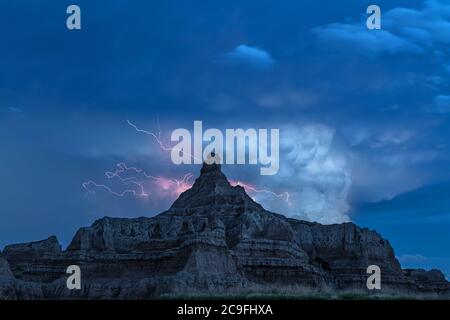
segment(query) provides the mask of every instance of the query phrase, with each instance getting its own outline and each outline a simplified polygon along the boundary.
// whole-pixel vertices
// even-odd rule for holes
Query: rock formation
[[[194,291],[215,293],[249,287],[256,284],[261,287],[275,285],[280,287],[292,285],[319,288],[324,286],[339,289],[355,288],[366,291],[367,267],[374,264],[381,268],[383,288],[413,293],[431,293],[445,297],[450,294],[450,286],[440,271],[402,270],[389,243],[374,231],[348,223],[336,225],[325,225],[292,219],[266,210],[248,196],[241,186],[231,186],[217,164],[204,165],[192,188],[182,193],[168,210],[154,217],[129,219],[106,217],[96,221],[89,227],[79,229],[67,249],[63,250],[54,236],[42,241],[6,246],[0,256],[0,298],[14,299],[49,298],[109,298],[116,299],[139,298],[154,298],[164,294],[188,294]],[[65,269],[70,265],[79,265],[82,271],[82,290],[67,290]]]

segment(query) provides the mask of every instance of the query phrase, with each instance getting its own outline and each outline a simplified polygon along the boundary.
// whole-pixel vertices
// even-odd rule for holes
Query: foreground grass
[[[400,292],[386,289],[380,292],[373,292],[361,290],[336,290],[329,288],[322,288],[318,289],[303,287],[296,287],[292,286],[286,287],[273,287],[269,288],[255,285],[249,288],[238,289],[232,289],[221,292],[208,292],[194,291],[184,294],[163,294],[159,296],[159,299],[179,300],[183,299],[192,300],[280,300],[413,300],[436,299],[444,299],[435,294],[413,294],[404,292]]]

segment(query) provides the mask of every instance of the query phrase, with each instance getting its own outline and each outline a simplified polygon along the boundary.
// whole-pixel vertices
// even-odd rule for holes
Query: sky
[[[391,242],[403,267],[438,267],[450,276],[449,228],[450,224],[450,144],[450,2],[437,0],[377,1],[382,11],[382,30],[368,30],[366,8],[373,2],[352,0],[330,1],[198,1],[194,2],[166,1],[82,0],[68,1],[1,1],[0,100],[0,248],[10,243],[38,240],[55,234],[66,247],[77,229],[105,216],[129,217],[152,216],[168,208],[180,192],[189,187],[199,172],[199,166],[173,165],[166,147],[171,146],[170,133],[177,128],[192,130],[194,120],[202,120],[205,128],[280,128],[280,169],[277,175],[261,176],[255,165],[223,166],[223,170],[232,183],[244,185],[251,196],[268,209],[289,216],[328,224],[349,221],[375,229]],[[66,28],[66,7],[71,4],[79,4],[82,14],[82,30],[70,31]]]

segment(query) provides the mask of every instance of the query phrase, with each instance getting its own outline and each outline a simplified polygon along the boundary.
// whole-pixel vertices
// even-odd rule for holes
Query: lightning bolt
[[[128,125],[129,125],[134,128],[137,132],[152,136],[156,141],[159,145],[163,151],[172,151],[172,148],[170,147],[166,147],[163,142],[161,138],[161,131],[159,131],[158,135],[152,132],[138,128],[136,125],[129,120],[127,120]]]
[[[119,197],[123,197],[127,194],[131,194],[135,196],[139,196],[146,197],[149,195],[145,192],[142,185],[140,185],[140,193],[135,190],[131,189],[127,189],[121,192],[113,191],[112,188],[104,184],[99,184],[92,180],[89,180],[89,181],[82,183],[83,188],[86,190],[87,194],[94,194],[96,193],[92,186],[97,188],[101,188],[105,190],[111,194]]]
[[[95,188],[106,190],[109,194],[119,197],[123,197],[129,195],[137,197],[148,198],[151,193],[145,190],[145,185],[149,183],[155,183],[157,190],[168,191],[175,197],[192,187],[191,179],[195,176],[191,173],[187,173],[179,179],[175,179],[159,176],[154,176],[149,174],[143,169],[131,166],[121,162],[116,165],[116,171],[106,171],[105,175],[108,180],[116,179],[126,188],[122,191],[115,191],[107,184],[101,184],[92,180],[82,183],[82,187],[86,190],[86,194],[95,194]],[[128,125],[132,127],[136,132],[151,136],[163,151],[171,151],[186,152],[183,150],[165,145],[163,140],[159,122],[159,118],[157,118],[158,132],[156,133],[140,128],[129,120],[126,121]],[[290,206],[290,195],[288,192],[276,193],[268,189],[260,189],[251,184],[239,181],[231,181],[231,185],[240,185],[250,194],[261,193],[269,195],[287,202]],[[193,159],[197,159],[191,154],[185,153]]]
[[[262,193],[270,195],[285,201],[290,205],[290,195],[288,192],[276,193],[270,190],[266,189],[260,189],[250,184],[238,181],[236,181],[234,185],[241,185],[249,193]],[[158,135],[150,131],[145,130],[140,128],[133,123],[129,120],[127,120],[127,123],[134,128],[137,132],[152,136],[156,141],[159,145],[163,151],[170,151],[174,150],[180,152],[182,150],[165,146],[161,138],[161,131],[159,123],[159,119],[157,118],[158,131]],[[187,153],[191,158],[196,159],[192,154]]]
[[[158,189],[170,192],[177,196],[192,186],[190,181],[193,177],[193,173],[187,173],[180,179],[173,179],[165,177],[151,175],[142,169],[131,166],[129,166],[123,162],[116,165],[117,169],[114,171],[109,171],[105,172],[106,178],[110,180],[115,178],[125,186],[134,186],[134,189],[126,189],[120,192],[114,190],[109,186],[105,184],[99,184],[92,180],[83,183],[82,185],[88,194],[95,194],[95,191],[92,187],[104,189],[105,190],[114,196],[123,197],[128,194],[138,197],[148,197],[150,193],[145,190],[145,184],[151,182],[155,183]],[[130,173],[142,175],[142,177],[128,176]]]
[[[290,195],[288,192],[276,193],[268,189],[259,189],[256,187],[250,184],[244,182],[238,181],[231,181],[230,183],[235,186],[238,185],[243,187],[246,191],[247,192],[251,194],[254,193],[264,193],[283,200],[289,205],[291,204],[290,201]]]
[[[129,120],[127,120],[127,123],[137,131],[137,132],[149,135],[154,138],[157,143],[163,151],[175,151],[180,152],[187,155],[193,159],[198,160],[202,162],[203,160],[197,158],[193,155],[189,153],[185,152],[186,151],[178,148],[170,147],[169,147],[164,144],[161,138],[161,130],[159,129],[158,135],[150,131],[145,130],[138,127],[133,123]],[[158,129],[159,127],[159,119],[158,121]]]

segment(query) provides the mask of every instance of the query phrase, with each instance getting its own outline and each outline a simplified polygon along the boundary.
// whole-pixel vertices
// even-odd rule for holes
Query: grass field
[[[436,294],[416,294],[408,292],[402,292],[386,289],[379,291],[359,290],[355,289],[341,290],[337,290],[330,288],[322,288],[318,289],[305,287],[293,286],[282,287],[278,286],[267,287],[266,286],[253,285],[250,287],[239,289],[230,289],[225,291],[217,292],[194,291],[184,294],[163,294],[158,297],[161,299],[188,299],[199,300],[244,299],[250,299],[289,300],[406,300],[443,299],[447,299],[450,297],[443,297]]]

